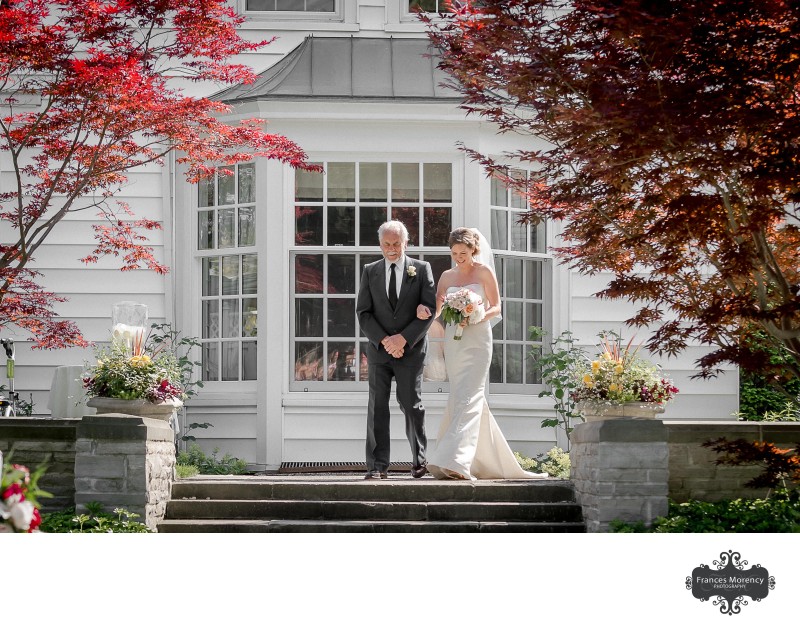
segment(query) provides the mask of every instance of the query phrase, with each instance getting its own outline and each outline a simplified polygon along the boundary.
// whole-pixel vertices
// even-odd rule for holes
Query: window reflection
[[[387,188],[388,168],[386,163],[359,163],[359,198],[361,202],[385,202],[387,198]]]
[[[329,381],[355,381],[356,368],[355,363],[355,342],[330,342],[328,345],[328,371],[327,373]]]
[[[321,337],[323,334],[323,298],[297,298],[295,301],[295,335],[298,337]]]
[[[238,240],[238,246],[241,247],[255,245],[255,207],[244,207],[239,209]]]
[[[392,163],[391,167],[392,192],[391,190],[392,201],[418,201],[420,197],[419,194],[419,165],[416,163]]]
[[[409,246],[420,245],[419,230],[419,214],[420,212],[418,207],[396,207],[392,209],[392,219],[402,221],[405,225],[409,234]]]
[[[295,200],[299,202],[323,202],[323,182],[324,174],[321,172],[315,172],[298,169],[294,171],[295,177]],[[316,167],[320,165],[319,163],[313,163]]]
[[[452,202],[452,165],[449,163],[427,163],[423,165],[423,199],[425,203],[436,202]]]
[[[212,249],[214,246],[214,210],[202,211],[198,213],[198,249],[204,250],[207,249]]]
[[[410,254],[430,262],[436,279],[453,264],[447,251],[447,238],[452,228],[452,163],[333,162],[323,164],[323,174],[296,173],[295,238],[296,251],[292,252],[294,277],[292,302],[294,381],[345,382],[362,382],[368,379],[366,341],[362,340],[355,311],[357,292],[364,265],[381,259],[377,230],[389,217],[403,221],[409,230]],[[427,368],[428,379],[442,379],[441,372]],[[427,247],[440,249],[439,253],[426,251]],[[356,247],[365,248],[367,252],[353,251]]]
[[[424,236],[425,242],[423,245],[427,247],[447,247],[449,234],[452,229],[451,208],[424,208]]]
[[[359,244],[363,246],[371,246],[378,245],[379,240],[378,235],[378,227],[387,220],[387,211],[386,207],[381,207],[375,208],[362,206],[359,210],[360,217],[359,224],[360,240]]]
[[[355,299],[351,298],[328,298],[328,337],[353,337],[356,330],[355,303]]]
[[[247,164],[239,165],[238,172],[238,199],[239,203],[251,203],[255,202],[255,164]]]
[[[321,381],[323,378],[322,351],[322,342],[297,342],[295,346],[295,381]]]
[[[324,255],[319,254],[313,255],[304,255],[295,256],[295,293],[323,293],[323,265]]]
[[[328,198],[328,202],[355,202],[355,163],[344,163],[332,162],[327,164]]]
[[[295,210],[295,245],[322,245],[323,241],[323,209],[320,207],[302,206],[297,206]]]
[[[328,245],[343,246],[355,245],[355,207],[328,207]]]
[[[232,165],[223,168],[229,173],[219,173],[217,183],[218,190],[217,201],[217,205],[229,204],[233,204],[237,202],[236,193],[236,179],[235,177],[236,167]]]
[[[235,208],[222,208],[217,211],[218,215],[218,230],[217,232],[218,238],[217,248],[227,248],[234,247],[235,243]]]
[[[327,259],[328,263],[328,292],[334,294],[351,294],[356,292],[356,259],[355,255],[328,255]]]

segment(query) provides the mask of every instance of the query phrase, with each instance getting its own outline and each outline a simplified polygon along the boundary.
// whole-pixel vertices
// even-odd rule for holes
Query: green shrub
[[[177,465],[191,465],[197,468],[199,474],[212,475],[242,475],[248,473],[246,461],[234,457],[229,454],[225,454],[220,460],[217,456],[219,449],[215,448],[211,455],[206,455],[197,444],[192,444],[187,451],[180,452],[177,456]]]
[[[548,473],[550,477],[568,479],[570,474],[570,461],[569,454],[556,446],[548,450],[547,454],[540,454],[535,458],[531,458],[524,456],[518,452],[514,452],[515,457],[520,465],[524,470],[539,473]]]
[[[195,465],[185,464],[176,464],[176,476],[180,479],[192,477],[199,474],[199,469]]]
[[[654,519],[652,526],[646,529],[642,524],[627,524],[620,521],[611,522],[612,532],[702,533],[800,533],[800,494],[796,489],[790,490],[778,489],[767,498],[759,499],[738,499],[712,502],[694,500],[680,504],[670,501],[668,515]]]
[[[785,387],[785,393],[768,385],[763,377],[747,373],[743,370],[740,374],[740,390],[739,397],[740,401],[739,416],[740,420],[753,421],[799,421],[797,402],[800,391],[800,384],[796,381],[788,383]]]
[[[776,347],[770,342],[770,338],[763,331],[752,331],[742,338],[742,343],[751,349],[763,354],[763,371],[752,372],[744,368],[740,370],[739,403],[739,419],[750,421],[775,420],[797,420],[797,405],[800,401],[800,381],[794,376],[797,372],[790,369],[797,366],[797,360],[786,351],[783,346]],[[794,404],[794,409],[786,406]]]
[[[113,513],[105,512],[101,504],[96,502],[91,502],[86,505],[87,514],[76,515],[75,509],[71,508],[43,515],[40,531],[52,533],[148,533],[152,532],[146,525],[135,520],[139,515],[120,508],[113,509]]]

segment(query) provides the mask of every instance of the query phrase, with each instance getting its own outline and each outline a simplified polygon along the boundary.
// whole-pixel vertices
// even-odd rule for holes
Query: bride
[[[465,326],[461,340],[453,339],[454,326],[449,325],[445,334],[444,358],[450,386],[450,392],[435,448],[426,461],[428,470],[434,477],[441,479],[500,479],[547,478],[547,473],[539,474],[523,471],[489,409],[485,396],[485,389],[492,356],[492,337],[490,320],[501,317],[500,295],[490,250],[484,253],[485,264],[475,260],[481,253],[481,244],[488,250],[488,245],[476,229],[458,228],[451,232],[448,242],[455,267],[444,272],[438,282],[435,318],[440,316],[445,296],[449,293],[466,287],[478,294],[484,301],[485,317],[481,322]],[[417,310],[417,318],[428,319],[433,315],[427,307],[420,305]]]

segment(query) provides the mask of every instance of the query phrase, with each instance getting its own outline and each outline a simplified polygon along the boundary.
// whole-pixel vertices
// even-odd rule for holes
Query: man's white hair
[[[401,222],[397,220],[391,220],[383,223],[378,230],[379,240],[383,241],[383,235],[387,232],[398,234],[402,237],[403,243],[407,244],[409,240],[409,234],[405,225]]]

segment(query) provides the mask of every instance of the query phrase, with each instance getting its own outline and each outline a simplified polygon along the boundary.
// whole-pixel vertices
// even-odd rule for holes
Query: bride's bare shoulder
[[[442,279],[448,279],[452,277],[456,274],[456,270],[455,268],[451,268],[442,272],[441,276],[439,277]]]

